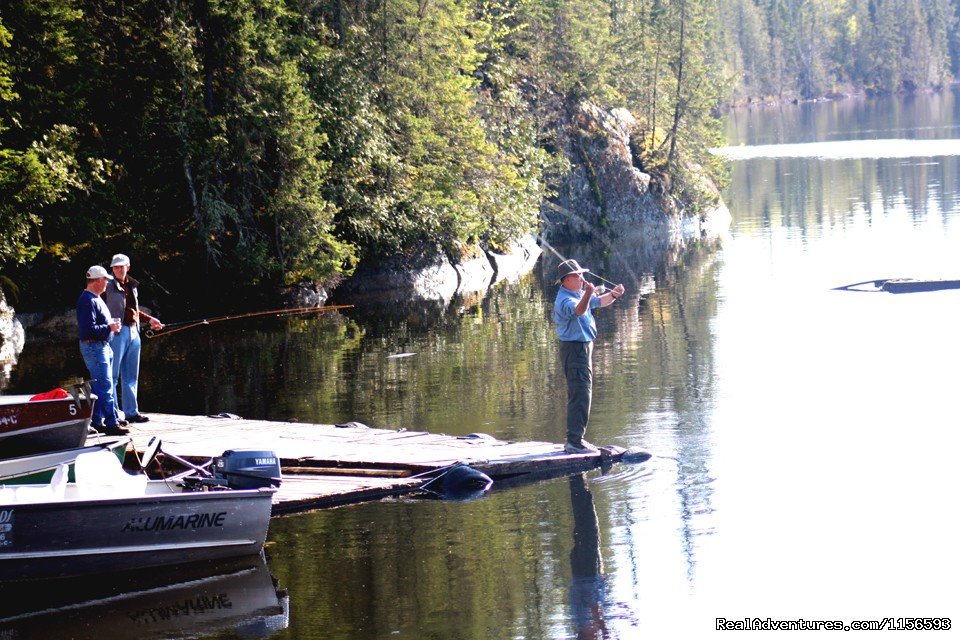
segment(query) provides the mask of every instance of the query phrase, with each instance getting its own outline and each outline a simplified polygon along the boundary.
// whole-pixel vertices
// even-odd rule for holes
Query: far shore
[[[740,110],[745,109],[779,107],[787,104],[792,105],[833,101],[857,98],[877,98],[881,97],[915,95],[938,93],[960,85],[960,79],[940,87],[928,87],[911,91],[901,90],[892,92],[863,89],[853,89],[841,90],[816,97],[806,98],[793,94],[781,96],[769,96],[761,97],[751,96],[730,102],[725,105],[724,110]]]

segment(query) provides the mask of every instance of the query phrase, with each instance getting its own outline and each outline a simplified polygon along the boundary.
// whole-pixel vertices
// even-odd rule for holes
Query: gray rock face
[[[24,345],[24,330],[22,324],[16,319],[13,309],[7,303],[4,293],[0,289],[0,390],[6,387],[13,367],[17,362]]]
[[[560,187],[555,202],[546,204],[543,213],[547,222],[545,234],[549,239],[561,240],[574,238],[588,232],[622,235],[634,235],[642,233],[667,239],[695,237],[725,229],[729,222],[729,214],[722,204],[704,216],[686,214],[682,204],[646,173],[637,168],[630,142],[638,123],[627,109],[617,109],[607,112],[590,103],[583,103],[575,112],[568,127],[566,154],[571,163],[571,170]],[[702,188],[716,191],[705,176]]]
[[[457,271],[446,256],[440,255],[432,262],[405,267],[399,260],[385,260],[376,269],[361,265],[353,275],[338,286],[337,294],[358,301],[383,299],[401,301],[411,298],[430,300],[449,300],[455,292],[459,278]]]
[[[302,282],[287,287],[282,290],[281,295],[286,306],[295,308],[316,307],[323,306],[329,297],[327,290],[321,285],[310,282]]]
[[[463,294],[486,291],[492,283],[495,273],[494,267],[487,255],[478,252],[453,265],[457,273],[458,281],[455,293]]]
[[[495,274],[494,283],[506,280],[513,282],[532,270],[542,251],[533,236],[526,236],[513,243],[506,253],[487,252],[487,257],[491,264]]]
[[[398,260],[386,261],[374,269],[361,267],[351,278],[343,282],[337,289],[338,296],[358,301],[373,299],[384,301],[429,300],[448,302],[456,295],[465,295],[485,291],[493,284],[505,279],[515,280],[532,270],[540,251],[533,236],[528,236],[514,243],[506,253],[485,253],[476,247],[464,247],[455,263],[448,256],[440,254],[432,260],[425,260],[423,264],[405,265]]]

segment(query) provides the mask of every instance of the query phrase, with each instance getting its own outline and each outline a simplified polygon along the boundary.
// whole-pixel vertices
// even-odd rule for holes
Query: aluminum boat
[[[67,465],[60,465],[49,485],[0,485],[0,581],[72,576],[183,564],[260,554],[266,538],[275,488],[269,486],[241,490],[206,482],[191,482],[186,473],[166,480],[149,480],[145,474],[130,475],[122,468],[116,456],[107,450],[79,455],[75,462],[76,482],[67,482]]]

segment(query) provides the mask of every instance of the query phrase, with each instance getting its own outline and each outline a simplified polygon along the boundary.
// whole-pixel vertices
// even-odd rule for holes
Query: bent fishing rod
[[[543,203],[553,211],[562,215],[570,221],[591,233],[595,239],[603,243],[610,250],[610,255],[619,261],[636,286],[641,286],[642,280],[640,276],[635,270],[632,264],[628,261],[619,248],[615,246],[611,238],[593,234],[594,226],[580,215],[568,209],[548,200]],[[563,261],[567,260],[545,241],[542,234],[536,234],[540,242]],[[593,275],[607,283],[613,285],[613,283],[598,274],[593,273]],[[546,215],[543,219],[545,224],[552,226],[554,224]]]
[[[285,316],[302,315],[350,308],[354,305],[328,305],[330,306],[289,308],[276,309],[245,313],[218,317],[184,321],[175,323],[165,324],[163,329],[156,330],[152,329],[145,330],[143,335],[149,338],[160,337],[199,326],[209,325],[225,321],[268,316]]]
[[[544,239],[543,236],[538,234],[537,237],[541,244],[559,258],[562,262],[566,262],[568,260],[561,254]],[[617,287],[617,284],[592,271],[588,271],[584,273],[590,275],[613,287]],[[598,295],[602,295],[607,288],[600,284],[599,287],[604,290],[598,292]]]

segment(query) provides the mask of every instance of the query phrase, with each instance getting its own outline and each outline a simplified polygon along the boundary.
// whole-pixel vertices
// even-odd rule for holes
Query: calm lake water
[[[605,244],[557,248],[609,279],[626,283],[628,296],[599,314],[594,407],[588,437],[594,443],[646,447],[658,455],[649,463],[505,488],[470,502],[390,500],[273,520],[267,552],[268,569],[288,595],[286,616],[269,624],[251,614],[235,624],[209,624],[203,612],[179,617],[173,631],[135,616],[138,637],[260,637],[282,639],[700,638],[715,633],[716,619],[863,620],[917,616],[960,619],[957,476],[960,291],[892,295],[831,290],[850,283],[893,277],[960,278],[960,98],[950,93],[902,99],[853,100],[739,112],[729,119],[732,182],[724,196],[734,218],[729,234],[714,246],[692,245],[659,254],[629,237]],[[485,432],[503,439],[563,440],[565,392],[550,315],[556,259],[546,254],[536,272],[517,283],[501,285],[481,300],[389,310],[355,309],[336,316],[220,324],[146,342],[140,403],[145,412],[213,413],[331,423],[354,420],[385,429],[405,427],[456,434]],[[85,371],[74,346],[28,343],[7,392],[31,391]],[[66,636],[100,637],[122,612],[98,609],[89,615],[55,614],[0,635],[25,638],[38,629]],[[639,286],[653,277],[656,291],[640,296]]]

